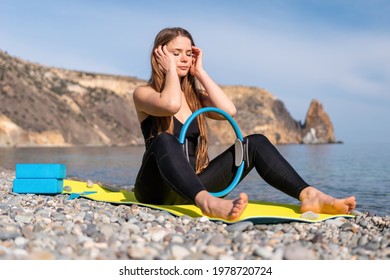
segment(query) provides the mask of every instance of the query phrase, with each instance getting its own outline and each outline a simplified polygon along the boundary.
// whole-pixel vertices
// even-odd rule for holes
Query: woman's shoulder
[[[136,87],[133,92],[133,100],[138,119],[140,123],[147,117],[147,114],[146,113],[142,111],[143,103],[143,101],[148,92],[151,88],[151,87],[145,84],[144,84]]]
[[[146,94],[155,91],[149,85],[145,84],[146,85],[140,85],[135,88],[133,92],[133,97],[134,101],[140,100],[141,98],[141,101],[143,96],[144,98]]]
[[[140,84],[142,85],[138,85],[134,90],[135,95],[136,93],[148,91],[153,90],[151,86],[147,84]]]

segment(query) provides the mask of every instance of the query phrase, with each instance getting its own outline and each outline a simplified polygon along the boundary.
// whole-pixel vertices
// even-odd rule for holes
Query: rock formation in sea
[[[45,66],[8,55],[6,52],[0,51],[0,146],[66,146],[87,145],[91,146],[132,145],[143,145],[143,139],[135,111],[132,96],[134,89],[146,81],[134,77],[120,76],[77,71]],[[335,143],[335,137],[332,123],[319,101],[313,100],[303,124],[293,119],[283,102],[264,89],[246,86],[221,86],[235,103],[238,111],[236,120],[244,135],[255,133],[263,133],[275,144],[322,143]],[[231,144],[235,137],[233,130],[227,122],[209,121],[210,139],[213,144]]]
[[[305,144],[313,144],[334,143],[335,141],[334,129],[331,121],[328,115],[324,110],[322,105],[319,101],[314,99],[311,103],[308,111],[306,115],[305,123],[303,124],[302,131],[303,138],[302,141]]]

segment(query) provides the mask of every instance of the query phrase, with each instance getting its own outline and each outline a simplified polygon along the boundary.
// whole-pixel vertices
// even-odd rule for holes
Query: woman
[[[190,33],[182,28],[166,28],[159,32],[155,39],[151,58],[152,74],[148,83],[135,89],[133,96],[135,106],[145,141],[146,149],[135,184],[135,195],[140,202],[155,204],[177,204],[192,203],[199,207],[204,215],[230,220],[237,220],[248,205],[248,195],[243,193],[233,200],[214,197],[208,193],[224,190],[234,177],[236,172],[234,161],[234,145],[209,162],[207,154],[207,141],[206,118],[223,119],[219,114],[213,113],[201,114],[191,124],[187,133],[190,160],[188,161],[177,138],[184,122],[197,109],[210,106],[217,107],[225,111],[233,117],[236,113],[235,106],[221,88],[214,82],[203,68],[201,49],[197,48]],[[242,177],[243,179],[254,167],[261,177],[272,186],[301,201],[301,212],[309,211],[334,214],[341,213],[348,213],[357,206],[354,197],[336,199],[323,193],[306,183],[280,154],[265,136],[258,134],[245,137],[250,155]]]

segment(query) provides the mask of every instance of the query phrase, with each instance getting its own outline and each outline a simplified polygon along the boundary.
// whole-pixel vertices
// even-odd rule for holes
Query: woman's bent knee
[[[172,134],[165,132],[163,132],[156,136],[156,139],[153,141],[164,142],[177,142],[179,143],[178,139]]]
[[[153,153],[158,159],[159,160],[163,157],[169,154],[171,158],[175,158],[179,157],[184,156],[183,148],[176,136],[173,135],[168,133],[161,133],[155,138],[151,144],[148,149],[148,154]]]
[[[176,148],[181,146],[181,145],[176,137],[176,136],[173,135],[169,133],[164,132],[164,133],[159,134],[154,140],[151,146],[158,146],[158,149],[171,147],[175,147]]]
[[[254,143],[265,144],[269,144],[270,142],[268,138],[265,135],[261,134],[252,134],[245,137],[247,138],[249,143]]]

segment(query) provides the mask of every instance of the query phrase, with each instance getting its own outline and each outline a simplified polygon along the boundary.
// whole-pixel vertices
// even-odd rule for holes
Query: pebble
[[[249,221],[243,221],[245,222],[240,222],[232,224],[228,226],[227,226],[226,230],[229,232],[233,232],[237,231],[239,232],[244,231],[253,226],[253,223]]]
[[[319,215],[318,214],[311,211],[306,211],[308,212],[305,212],[301,214],[301,218],[305,219],[314,220],[319,218]]]
[[[342,218],[330,219],[323,222],[309,223],[253,224],[250,220],[231,224],[211,221],[207,218],[176,217],[166,212],[136,205],[117,205],[80,198],[69,200],[67,195],[46,196],[42,195],[24,195],[12,193],[12,183],[16,173],[12,170],[7,170],[0,167],[0,260],[49,260],[104,259],[187,260],[191,259],[214,260],[367,260],[390,260],[390,217],[377,215],[369,211],[365,212],[353,211],[355,217],[350,219]],[[315,213],[307,212],[302,216],[308,219],[317,217]]]

